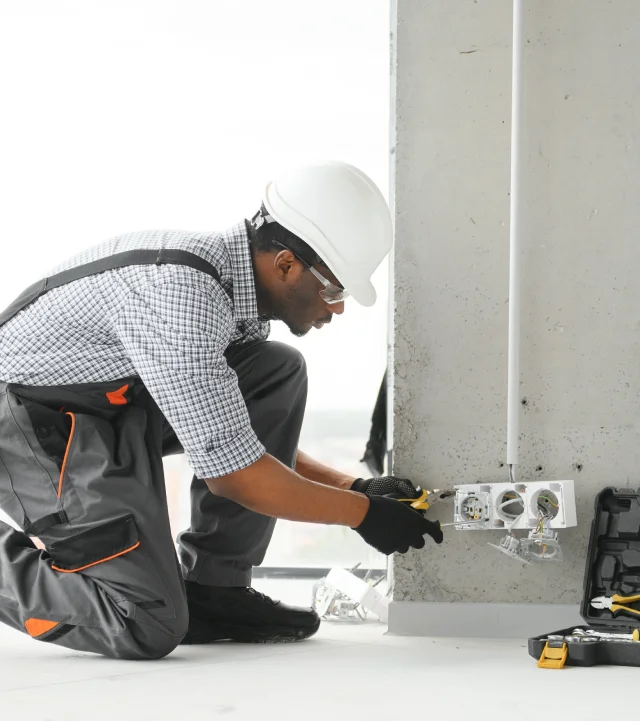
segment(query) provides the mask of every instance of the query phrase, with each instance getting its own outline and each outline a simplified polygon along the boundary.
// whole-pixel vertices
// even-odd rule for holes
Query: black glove
[[[371,496],[370,501],[370,507],[361,525],[354,529],[370,545],[387,556],[395,552],[406,553],[410,547],[421,549],[425,544],[424,534],[429,534],[438,545],[443,542],[443,536],[439,522],[433,522],[428,520],[419,512],[396,500],[379,496]]]
[[[383,496],[392,494],[404,498],[418,498],[422,492],[417,490],[410,480],[393,476],[367,479],[356,479],[352,485],[350,490],[364,494],[370,497],[375,496]]]

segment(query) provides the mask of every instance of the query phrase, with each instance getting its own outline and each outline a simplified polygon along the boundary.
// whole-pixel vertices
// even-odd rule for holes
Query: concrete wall
[[[527,403],[523,410],[520,479],[576,479],[579,528],[560,533],[566,562],[525,568],[487,547],[502,534],[448,531],[445,544],[396,559],[396,601],[573,604],[579,602],[593,498],[603,485],[640,486],[639,444],[640,332],[640,147],[638,143],[640,99],[640,2],[632,0],[525,0],[525,106],[522,397]],[[395,210],[397,241],[395,253],[395,472],[432,486],[506,479],[506,410],[511,28],[511,0],[397,0],[395,79]]]

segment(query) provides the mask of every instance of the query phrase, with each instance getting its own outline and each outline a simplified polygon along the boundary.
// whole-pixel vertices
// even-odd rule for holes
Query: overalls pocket
[[[52,543],[47,549],[52,558],[52,568],[57,571],[65,573],[75,573],[114,559],[132,551],[140,546],[140,539],[133,515],[114,519],[75,534],[69,535],[62,540]]]
[[[33,397],[38,392],[28,388],[14,387],[16,391],[8,393],[12,436],[0,441],[0,460],[4,449],[10,455],[14,470],[9,469],[14,491],[24,508],[29,524],[38,526],[38,520],[61,512],[68,523],[90,523],[104,518],[104,497],[115,499],[114,511],[119,499],[126,505],[124,498],[135,479],[140,466],[145,464],[146,450],[143,439],[146,420],[144,409],[124,405],[111,412],[86,407],[79,411],[80,402],[62,406],[47,399],[46,404]]]
[[[99,523],[93,523],[83,530],[71,533],[47,545],[47,551],[51,558],[51,568],[60,573],[80,573],[91,577],[109,586],[117,596],[117,600],[128,602],[135,608],[134,613],[138,617],[138,609],[150,615],[158,621],[175,618],[175,610],[155,565],[145,547],[146,539],[140,533],[133,514],[127,514]]]
[[[63,450],[67,443],[65,421],[57,413],[43,406],[33,419],[31,411],[20,397],[6,387],[0,395],[0,506],[11,518],[23,528],[30,525],[33,521],[63,510],[55,492],[60,474],[60,467],[54,453],[44,447],[40,441]]]

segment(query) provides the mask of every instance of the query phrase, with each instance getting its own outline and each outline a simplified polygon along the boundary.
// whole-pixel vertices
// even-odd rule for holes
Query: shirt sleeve
[[[233,314],[227,296],[217,284],[188,284],[171,279],[132,291],[116,322],[115,331],[141,379],[174,430],[197,477],[202,478],[217,477],[245,468],[259,459],[266,452],[252,429],[247,409],[239,388],[236,374],[227,364],[224,354],[234,328]]]

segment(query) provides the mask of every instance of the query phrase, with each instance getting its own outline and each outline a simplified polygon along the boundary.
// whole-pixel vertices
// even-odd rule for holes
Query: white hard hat
[[[291,170],[268,184],[265,192],[264,203],[270,217],[309,245],[319,256],[349,293],[364,307],[375,304],[376,292],[370,280],[373,273],[391,249],[393,232],[389,208],[379,189],[370,178],[354,166],[341,162],[324,162]]]

